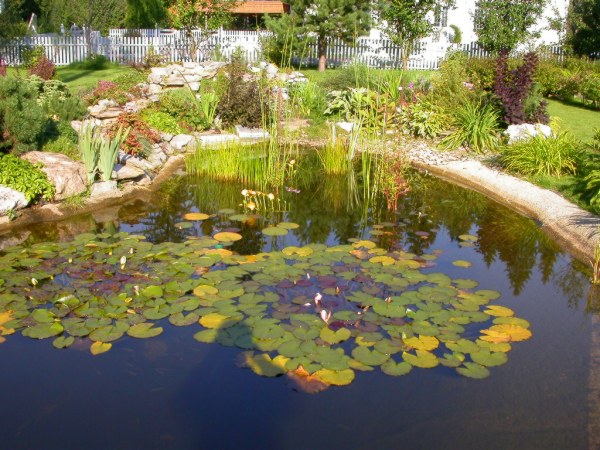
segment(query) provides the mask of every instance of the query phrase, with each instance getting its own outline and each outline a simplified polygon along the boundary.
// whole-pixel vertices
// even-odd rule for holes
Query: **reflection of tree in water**
[[[572,257],[570,264],[566,264],[559,270],[554,273],[552,277],[553,284],[560,289],[568,299],[569,308],[578,309],[581,301],[588,298],[586,305],[586,311],[594,313],[600,312],[599,300],[600,300],[598,289],[590,283],[585,265]]]

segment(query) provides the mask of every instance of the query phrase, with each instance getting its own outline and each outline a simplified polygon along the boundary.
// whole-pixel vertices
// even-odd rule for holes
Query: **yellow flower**
[[[256,208],[256,204],[253,202],[248,202],[246,206],[252,211]]]

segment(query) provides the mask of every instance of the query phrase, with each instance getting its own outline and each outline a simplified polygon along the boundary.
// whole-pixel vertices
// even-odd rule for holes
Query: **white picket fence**
[[[182,32],[176,30],[148,29],[112,29],[106,37],[102,36],[97,32],[92,32],[89,41],[84,36],[42,35],[31,36],[0,43],[0,57],[9,65],[14,66],[22,63],[23,50],[39,46],[44,47],[48,58],[60,66],[83,60],[90,54],[100,54],[112,61],[125,64],[130,63],[142,63],[151,51],[160,56],[164,62],[180,62],[194,60],[200,61],[212,58],[229,59],[235,50],[239,48],[249,62],[257,62],[261,57],[261,40],[269,36],[269,31],[242,31],[220,30],[211,34],[207,39],[202,36],[202,30],[193,31],[193,39],[200,44],[192,56],[191,52],[191,40]],[[354,62],[363,63],[371,67],[386,68],[393,68],[401,66],[401,49],[386,38],[376,39],[368,37],[359,37],[353,46],[336,39],[328,45],[327,60],[329,66],[342,66]],[[423,42],[409,58],[409,69],[433,70],[437,69],[446,52],[445,48],[432,48]],[[317,64],[318,58],[316,43],[307,47],[305,54],[295,56],[294,61],[304,66]],[[459,47],[473,56],[481,57],[489,56],[474,43]],[[552,49],[553,54],[561,54],[560,50]]]

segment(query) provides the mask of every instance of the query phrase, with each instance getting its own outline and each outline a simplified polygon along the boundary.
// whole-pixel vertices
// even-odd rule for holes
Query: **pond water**
[[[387,252],[415,255],[422,274],[442,273],[453,279],[477,280],[477,289],[498,291],[501,296],[490,303],[510,308],[516,316],[529,322],[532,337],[513,343],[505,364],[490,368],[486,379],[464,377],[451,367],[417,368],[402,376],[388,376],[376,365],[373,371],[356,370],[353,382],[345,386],[334,386],[312,395],[287,376],[263,377],[239,365],[241,348],[197,341],[193,336],[203,329],[197,322],[189,326],[173,326],[167,318],[154,320],[165,330],[157,337],[139,340],[126,335],[114,341],[111,350],[95,356],[90,353],[90,341],[82,337],[65,349],[54,348],[52,339],[31,339],[17,331],[0,344],[3,387],[0,391],[2,448],[84,449],[193,449],[236,448],[313,449],[328,448],[527,449],[536,448],[571,449],[592,447],[597,405],[589,401],[596,392],[592,341],[599,331],[594,328],[594,293],[580,265],[541,232],[535,223],[475,193],[426,176],[414,174],[411,191],[399,201],[397,211],[388,212],[381,197],[365,203],[360,187],[347,177],[319,177],[278,193],[279,209],[239,223],[218,210],[229,207],[240,213],[241,189],[253,187],[220,183],[183,176],[174,177],[158,192],[124,205],[65,221],[26,228],[5,236],[5,244],[23,239],[23,248],[47,241],[69,241],[81,233],[100,233],[102,237],[119,232],[142,235],[152,244],[179,243],[223,231],[238,232],[243,238],[226,247],[241,255],[278,252],[287,247],[321,243],[329,247],[370,239]],[[268,223],[290,222],[300,225],[283,236],[266,236],[259,231]],[[303,287],[295,284],[272,288],[283,297],[287,289],[297,296]],[[199,212],[215,215],[201,221],[184,220],[184,213]],[[491,319],[466,331],[473,341],[480,330],[492,325]],[[316,285],[306,283],[307,302],[312,301]],[[402,327],[411,321],[406,317],[393,323]],[[344,293],[348,295],[357,285],[348,282]],[[15,274],[38,274],[23,267]],[[193,281],[204,274],[198,270],[189,276]],[[71,245],[85,250],[84,239]],[[12,275],[1,269],[6,282]]]

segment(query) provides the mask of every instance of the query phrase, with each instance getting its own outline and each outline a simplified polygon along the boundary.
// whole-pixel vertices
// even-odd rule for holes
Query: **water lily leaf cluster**
[[[181,243],[149,243],[141,236],[122,233],[82,234],[70,242],[42,243],[5,249],[0,255],[0,338],[16,332],[33,339],[52,339],[55,348],[67,348],[77,342],[88,343],[91,353],[97,356],[118,346],[120,340],[153,338],[163,333],[164,327],[198,326],[193,338],[202,343],[216,343],[244,350],[242,364],[261,376],[286,375],[307,392],[318,392],[331,385],[344,386],[354,381],[357,372],[378,370],[390,376],[404,376],[413,370],[443,367],[470,378],[486,378],[492,368],[506,363],[513,343],[531,338],[528,321],[517,317],[511,309],[494,303],[501,294],[478,287],[477,281],[451,278],[445,274],[432,271],[438,252],[418,256],[401,250],[386,251],[367,239],[332,247],[316,244],[251,255],[240,255],[219,246],[242,238],[235,232],[191,238]],[[286,232],[295,225],[283,222],[276,226]],[[186,217],[190,220],[202,220],[200,216]]]

